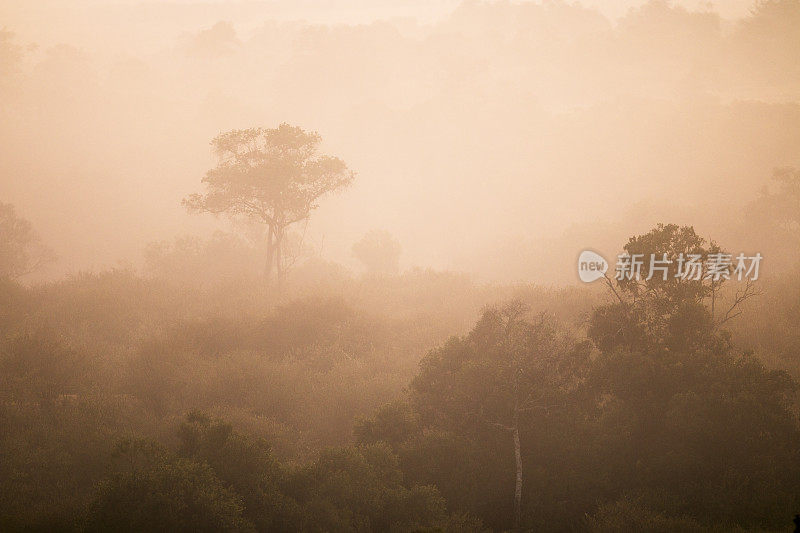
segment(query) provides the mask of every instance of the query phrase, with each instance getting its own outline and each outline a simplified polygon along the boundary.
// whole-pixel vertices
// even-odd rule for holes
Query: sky
[[[255,126],[272,127],[285,121],[322,134],[324,151],[343,158],[358,175],[351,189],[322,201],[307,228],[307,245],[320,256],[358,269],[350,247],[371,229],[389,230],[403,245],[402,267],[434,267],[470,272],[483,279],[563,281],[574,278],[572,263],[583,248],[614,251],[629,235],[668,221],[692,224],[742,249],[762,240],[739,212],[768,184],[774,168],[800,165],[800,3],[784,0],[751,15],[748,2],[730,0],[713,4],[653,2],[537,3],[423,1],[405,2],[208,2],[36,1],[0,0],[1,35],[0,89],[0,201],[13,203],[60,256],[56,273],[105,268],[120,262],[139,265],[147,243],[230,229],[225,220],[187,214],[180,201],[201,188],[200,178],[215,163],[208,142],[222,131]]]
[[[129,43],[124,47],[129,51],[151,50],[164,42],[159,26],[164,12],[170,12],[182,20],[172,20],[173,27],[189,31],[199,25],[210,24],[217,20],[229,20],[247,31],[257,26],[263,18],[283,20],[301,19],[319,23],[363,24],[386,18],[412,18],[424,24],[440,20],[448,15],[460,4],[460,0],[409,0],[397,1],[375,0],[201,0],[1,0],[0,5],[0,22],[31,41],[46,45],[63,41],[89,46],[106,36],[106,30],[113,25],[115,33],[122,29],[129,37]],[[671,3],[694,10],[713,10],[726,18],[733,19],[747,15],[756,0],[677,0]],[[613,20],[623,16],[628,10],[645,4],[645,0],[581,0],[567,3],[594,8]],[[120,21],[126,21],[125,29],[118,26]]]

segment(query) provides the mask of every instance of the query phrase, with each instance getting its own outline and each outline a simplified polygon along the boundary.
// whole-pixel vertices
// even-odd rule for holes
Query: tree
[[[759,208],[767,209],[774,222],[784,233],[793,237],[792,245],[796,245],[800,237],[800,170],[790,167],[776,169],[773,174],[773,179],[778,185],[777,190],[771,191],[765,187],[759,198],[760,202],[756,204]]]
[[[693,228],[662,224],[646,234],[630,238],[624,252],[643,255],[643,274],[649,270],[652,257],[670,260],[666,277],[606,280],[617,301],[595,309],[587,331],[601,352],[592,359],[584,386],[592,408],[586,412],[598,451],[592,467],[600,481],[599,489],[611,500],[599,509],[591,525],[598,530],[692,530],[691,522],[726,523],[726,530],[738,526],[769,529],[778,526],[779,509],[795,507],[796,452],[800,429],[793,411],[797,385],[785,372],[766,369],[752,354],[737,354],[722,326],[754,292],[752,284],[741,290],[720,311],[720,281],[703,276],[696,279],[677,276],[677,257],[693,253],[704,260],[721,249],[697,235]]]
[[[283,277],[284,261],[282,254],[286,229],[292,224],[307,219],[323,195],[343,189],[353,181],[354,175],[340,158],[318,154],[321,136],[315,132],[307,132],[298,127],[283,123],[273,129],[256,128],[229,131],[214,138],[211,143],[218,158],[218,165],[207,172],[202,181],[206,189],[205,193],[191,195],[182,202],[190,212],[226,213],[231,216],[243,216],[266,225],[267,241],[266,275],[269,281],[274,265],[279,282]]]
[[[331,448],[323,450],[314,462],[297,470],[290,483],[290,493],[302,506],[303,524],[296,530],[307,531],[435,531],[446,521],[445,502],[435,487],[422,485],[404,486],[398,458],[384,442],[355,448]]]
[[[31,223],[17,215],[13,205],[0,203],[0,278],[17,279],[38,270],[56,259],[53,251],[43,244],[34,230]]]
[[[242,497],[244,516],[254,524],[259,531],[277,531],[292,530],[297,504],[280,492],[284,474],[280,464],[272,455],[270,446],[262,439],[256,439],[234,432],[231,425],[219,420],[213,420],[200,412],[191,412],[179,430],[180,445],[178,455],[209,465],[220,480],[232,488]]]
[[[157,461],[152,465],[143,469],[136,468],[116,474],[100,484],[97,496],[91,507],[87,527],[87,531],[254,531],[253,525],[243,518],[241,499],[218,479],[209,466],[184,459],[170,461]]]
[[[361,240],[354,244],[352,248],[352,255],[361,262],[369,273],[373,274],[377,274],[381,273],[386,274],[396,273],[399,269],[399,258],[401,251],[401,245],[388,231],[373,230],[364,235]]]
[[[707,272],[689,265],[690,257],[697,268],[705,268],[711,260],[726,254],[717,244],[700,237],[691,226],[680,227],[674,224],[660,225],[644,235],[631,237],[625,246],[623,256],[641,261],[640,274],[619,276],[614,280],[606,276],[608,287],[616,301],[596,309],[590,320],[588,334],[599,348],[608,351],[615,346],[624,346],[634,349],[643,349],[648,346],[660,346],[675,350],[683,350],[709,347],[720,348],[727,343],[727,336],[719,327],[740,313],[742,303],[757,294],[756,286],[749,280],[724,306],[720,291],[726,282],[726,276],[709,276]]]
[[[10,88],[19,80],[20,69],[25,53],[24,48],[15,42],[15,34],[9,31],[4,28],[0,28],[0,94],[8,93]]]
[[[83,393],[90,389],[96,378],[96,370],[87,357],[69,348],[59,336],[45,330],[9,336],[0,345],[0,401],[8,401],[24,399],[43,405],[52,405],[61,397]]]
[[[406,403],[395,402],[382,405],[371,418],[359,417],[354,426],[354,435],[358,444],[374,444],[378,442],[384,442],[390,445],[395,450],[404,442],[408,440],[418,428],[414,413]]]
[[[516,300],[502,307],[491,307],[485,310],[481,319],[465,339],[453,338],[445,346],[428,354],[421,364],[421,372],[412,382],[412,392],[417,408],[421,411],[423,423],[461,433],[492,427],[507,433],[513,445],[515,471],[514,480],[514,525],[520,528],[522,513],[523,466],[521,434],[526,421],[529,425],[533,413],[556,409],[563,404],[565,397],[579,382],[580,370],[589,358],[589,345],[585,342],[576,342],[543,315],[533,322],[526,320],[527,307]]]
[[[775,169],[770,183],[764,186],[758,196],[747,206],[743,222],[752,241],[751,246],[756,246],[769,257],[770,269],[774,271],[781,267],[788,268],[794,267],[800,259],[800,170],[788,167]]]
[[[785,371],[769,370],[753,355],[739,355],[705,347],[688,350],[672,350],[653,345],[633,350],[620,346],[600,353],[593,360],[586,382],[586,389],[594,399],[588,414],[593,456],[587,468],[598,478],[598,493],[611,502],[630,495],[639,498],[644,509],[673,518],[685,516],[710,524],[727,524],[726,531],[738,527],[760,530],[780,529],[782,521],[781,509],[794,509],[800,502],[796,491],[798,449],[800,433],[795,412],[797,385]],[[612,530],[656,530],[632,524]]]

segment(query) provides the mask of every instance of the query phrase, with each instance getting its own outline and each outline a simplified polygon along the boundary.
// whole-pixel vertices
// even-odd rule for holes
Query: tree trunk
[[[517,419],[518,415],[515,413],[514,425],[512,429],[515,451],[516,472],[515,495],[515,529],[519,529],[521,524],[522,490],[523,475],[521,451],[518,420]]]
[[[268,226],[267,255],[265,269],[265,277],[268,285],[271,281],[272,275],[272,271],[274,260],[274,249],[273,234],[273,230],[272,226]]]
[[[280,287],[282,283],[283,279],[283,273],[282,242],[284,235],[283,228],[279,228],[281,229],[276,229],[275,244],[276,269],[278,286]]]

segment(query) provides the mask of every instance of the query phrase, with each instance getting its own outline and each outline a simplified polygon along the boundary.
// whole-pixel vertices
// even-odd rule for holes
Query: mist
[[[0,450],[0,530],[157,531],[781,531],[800,521],[798,388],[800,352],[800,2],[796,0],[431,1],[289,0],[0,0]],[[709,270],[692,278],[688,264]]]
[[[121,261],[138,265],[147,242],[224,228],[224,221],[191,219],[180,207],[180,199],[193,191],[213,159],[207,142],[221,131],[289,122],[321,133],[326,150],[343,158],[360,176],[350,191],[323,204],[311,220],[306,234],[319,255],[353,266],[349,248],[366,230],[387,229],[403,243],[403,265],[457,269],[487,279],[566,282],[577,250],[618,241],[631,230],[621,222],[639,205],[652,205],[657,214],[637,227],[684,214],[716,235],[731,232],[739,209],[755,196],[775,168],[798,165],[798,40],[792,3],[775,4],[731,20],[714,11],[658,2],[633,6],[617,19],[578,4],[549,3],[436,5],[440,13],[399,13],[400,9],[343,7],[337,18],[305,5],[313,20],[302,19],[302,8],[254,3],[98,3],[28,6],[11,2],[5,9],[2,165],[4,196],[27,216],[62,258],[53,273],[103,268]],[[548,247],[550,258],[508,256],[521,242],[526,250]]]

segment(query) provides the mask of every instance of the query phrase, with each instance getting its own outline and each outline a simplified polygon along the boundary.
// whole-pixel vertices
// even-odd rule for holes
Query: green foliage
[[[710,254],[721,253],[719,246],[713,242],[709,244],[689,226],[680,227],[674,224],[659,225],[646,234],[630,238],[623,251],[630,256],[638,255],[643,264],[639,275],[609,281],[609,286],[618,301],[597,308],[589,321],[588,335],[602,351],[608,351],[618,347],[638,350],[663,347],[672,350],[693,350],[702,349],[725,350],[728,346],[727,334],[719,331],[715,308],[718,292],[726,280],[714,280],[703,276],[681,275],[686,272],[686,262],[691,254],[696,256],[701,264],[705,264]],[[668,266],[653,263],[665,259],[669,261]],[[655,268],[651,277],[651,267],[666,268],[666,274]]]
[[[445,503],[435,487],[420,485],[404,487],[398,458],[386,444],[379,444],[353,448],[324,450],[316,461],[296,472],[290,483],[290,492],[302,506],[302,531],[411,531],[438,526],[446,520]]]
[[[699,533],[708,532],[709,528],[704,527],[694,520],[688,517],[667,517],[628,500],[622,500],[609,504],[603,505],[588,521],[588,530],[594,533],[623,533],[633,531],[646,531],[656,533],[669,533],[678,531],[686,533]]]
[[[316,350],[325,349],[328,358],[338,351],[350,357],[363,355],[358,353],[373,344],[379,344],[386,333],[386,327],[353,309],[343,298],[310,298],[292,301],[279,307],[259,324],[256,339],[257,347],[277,356],[290,356],[301,359],[317,355]]]
[[[11,402],[4,399],[0,405],[0,512],[0,530],[7,531],[27,530],[62,531],[75,529],[83,517],[86,506],[92,497],[94,484],[108,474],[107,469],[112,462],[114,434],[111,428],[114,420],[121,415],[112,404],[93,398],[68,398],[45,407],[21,398]]]
[[[779,510],[799,504],[793,492],[794,480],[800,472],[796,465],[800,433],[793,410],[796,383],[784,372],[766,371],[761,363],[750,357],[736,358],[730,355],[705,352],[690,354],[670,352],[614,352],[599,356],[592,371],[592,386],[598,396],[596,441],[612,454],[613,462],[596,457],[603,477],[621,486],[662,490],[682,497],[684,504],[680,510],[685,514],[711,522],[729,520],[744,526],[771,525]]]
[[[542,315],[533,321],[525,319],[526,307],[518,301],[503,306],[487,308],[473,330],[465,338],[453,338],[442,347],[427,354],[411,386],[413,404],[419,415],[422,427],[439,432],[415,440],[403,453],[404,461],[415,475],[433,481],[458,510],[483,511],[479,515],[489,526],[510,527],[508,506],[513,502],[516,475],[525,477],[524,463],[514,463],[515,452],[511,438],[523,440],[522,447],[530,447],[525,438],[541,416],[562,408],[581,383],[582,374],[589,357],[589,343],[577,341],[554,321]],[[412,446],[433,446],[432,449],[416,449]],[[460,464],[453,464],[454,457],[461,459]],[[489,503],[486,494],[493,494]]]
[[[64,345],[59,338],[48,332],[18,334],[0,344],[0,382],[3,386],[0,393],[7,401],[23,399],[45,405],[51,405],[57,401],[70,399],[91,389],[97,377],[92,375],[96,372],[90,361]]]
[[[765,281],[765,298],[727,325],[734,330],[730,337],[712,319],[707,286],[617,287],[624,301],[596,307],[586,325],[597,350],[582,339],[581,320],[596,297],[583,289],[550,290],[533,287],[481,287],[456,274],[416,271],[393,277],[334,277],[325,268],[317,272],[299,270],[287,282],[286,299],[264,305],[264,293],[248,292],[249,281],[198,276],[197,282],[173,283],[163,271],[146,280],[127,270],[80,275],[29,289],[7,279],[0,286],[0,530],[151,529],[255,529],[261,531],[473,531],[509,529],[514,523],[515,454],[512,430],[519,432],[523,479],[521,527],[534,530],[774,530],[784,527],[800,505],[796,492],[800,444],[795,380],[763,364],[786,366],[796,358],[797,276]],[[641,249],[694,239],[692,230],[664,226],[634,241]],[[472,325],[482,304],[508,297],[526,302],[489,306]],[[755,355],[734,350],[731,340],[755,348]]]
[[[90,510],[86,530],[91,531],[252,531],[252,525],[242,517],[242,501],[216,477],[209,466],[184,459],[156,464],[149,468],[120,473],[103,482],[99,487],[97,497]]]
[[[745,527],[780,527],[780,515],[799,504],[793,488],[799,472],[797,465],[800,433],[794,408],[797,385],[785,371],[768,371],[761,362],[749,355],[738,356],[731,351],[728,333],[720,330],[713,320],[713,304],[716,286],[701,280],[691,282],[673,280],[666,283],[620,282],[617,286],[633,299],[597,309],[588,330],[601,350],[588,375],[587,389],[594,397],[592,412],[596,426],[596,459],[602,478],[641,494],[662,493],[680,499],[681,504],[659,509],[660,498],[647,506],[652,512],[624,505],[604,511],[601,521],[614,530],[630,519],[630,526],[650,524],[657,530],[669,529],[670,520],[660,514],[689,517],[705,525],[728,522]],[[646,235],[630,239],[625,251],[632,253],[692,251],[703,254],[703,242],[690,227],[660,226]],[[712,298],[712,308],[705,308],[702,300]],[[604,452],[614,460],[603,459]]]
[[[402,469],[409,483],[436,485],[447,502],[449,511],[460,513],[469,513],[482,519],[482,523],[501,528],[506,524],[513,513],[513,461],[507,435],[493,430],[467,436],[440,431],[425,431],[414,436],[400,447],[399,451]]]
[[[580,367],[588,360],[589,344],[577,342],[553,320],[543,315],[531,322],[524,320],[525,307],[517,301],[502,308],[487,308],[473,330],[463,339],[453,338],[441,348],[430,352],[422,362],[420,372],[411,385],[415,405],[421,414],[423,423],[448,428],[482,427],[488,424],[510,425],[520,411],[529,412],[548,408],[578,383]]]
[[[418,425],[415,414],[408,404],[397,402],[381,406],[372,418],[362,417],[356,420],[354,430],[356,441],[360,444],[374,444],[378,442],[388,443],[395,451],[398,446],[409,439],[417,429]]]
[[[153,242],[146,247],[144,254],[146,273],[154,277],[182,287],[190,286],[195,290],[203,290],[205,298],[224,298],[226,291],[237,291],[243,283],[257,285],[263,273],[260,265],[264,252],[263,247],[255,245],[235,234],[217,231],[207,240],[203,240],[198,237],[186,236],[180,237],[171,242]]]
[[[269,445],[262,439],[252,439],[234,432],[230,425],[195,412],[190,414],[180,428],[179,433],[180,443],[177,454],[208,464],[222,481],[235,490],[243,499],[245,516],[261,531],[290,530],[292,516],[297,513],[296,504],[281,493],[281,486],[285,483],[283,469],[272,455]]]
[[[658,224],[656,228],[643,235],[631,237],[624,247],[624,252],[632,256],[639,255],[643,262],[641,269],[641,277],[629,279],[625,277],[617,281],[620,288],[634,297],[649,299],[658,312],[667,312],[675,306],[685,301],[700,301],[709,296],[713,289],[712,282],[702,277],[698,279],[680,277],[680,265],[679,258],[682,253],[686,260],[690,254],[699,255],[703,263],[707,260],[709,254],[719,252],[719,246],[712,242],[708,244],[706,240],[698,235],[692,226],[679,226],[675,224]],[[670,262],[666,267],[666,277],[657,269],[652,277],[648,279],[651,268],[658,266],[654,261],[662,260],[665,255]]]

